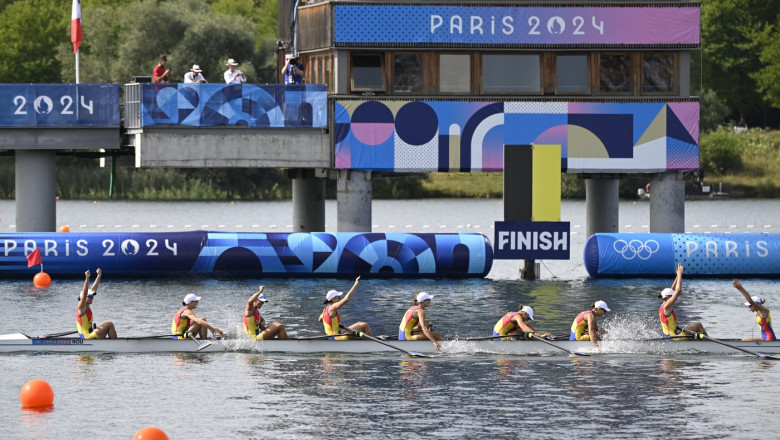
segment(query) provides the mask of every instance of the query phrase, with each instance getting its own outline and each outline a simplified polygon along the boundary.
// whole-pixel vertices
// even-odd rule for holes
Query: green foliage
[[[702,44],[704,55],[704,63],[703,70],[706,87],[711,88],[732,108],[737,109],[742,117],[751,108],[762,104],[759,86],[753,76],[763,68],[762,61],[757,55],[763,52],[765,41],[762,36],[766,29],[778,20],[777,3],[772,1],[758,0],[710,0],[701,4],[702,18]],[[780,80],[777,76],[774,81]]]
[[[381,199],[413,199],[425,197],[425,192],[422,186],[422,183],[430,180],[429,175],[425,174],[409,174],[411,175],[384,176],[381,178],[372,178],[372,194],[374,198]]]
[[[57,0],[26,0],[13,3],[4,8],[0,14],[0,60],[0,83],[61,83],[59,60],[55,56],[59,44],[64,41],[70,41],[70,5],[62,8],[62,2]]]
[[[585,180],[578,175],[575,174],[563,173],[561,183],[561,199],[581,199],[585,198]]]
[[[212,5],[213,11],[221,14],[242,17],[250,17],[252,21],[256,24],[256,31],[252,34],[257,36],[257,47],[259,50],[261,41],[265,39],[273,39],[275,42],[277,35],[277,18],[278,0],[216,0]]]
[[[739,137],[724,128],[705,135],[702,135],[700,143],[700,167],[705,173],[705,175],[718,175],[739,172],[743,168],[743,163],[741,154],[742,150]]]
[[[700,132],[709,132],[717,130],[725,121],[729,114],[729,109],[723,103],[722,104],[713,90],[707,89],[702,95],[700,99]]]
[[[768,26],[761,34],[760,38],[764,45],[760,55],[760,59],[764,65],[759,71],[753,74],[753,77],[756,81],[765,101],[776,108],[780,108],[780,25],[776,22],[774,26]]]

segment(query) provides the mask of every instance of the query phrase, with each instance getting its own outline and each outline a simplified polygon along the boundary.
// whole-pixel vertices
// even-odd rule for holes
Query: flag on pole
[[[73,0],[72,9],[71,34],[71,40],[73,44],[74,48],[74,53],[77,53],[82,40],[81,13],[80,0]]]
[[[40,252],[40,248],[36,248],[33,252],[28,255],[27,256],[28,264],[28,268],[34,266],[39,265],[43,264],[42,263]]]

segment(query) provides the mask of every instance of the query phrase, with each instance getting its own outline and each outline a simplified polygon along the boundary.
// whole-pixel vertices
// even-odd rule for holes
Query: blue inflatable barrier
[[[599,233],[592,236],[586,241],[583,258],[586,269],[591,277],[654,277],[659,276],[672,277],[677,264],[684,264],[685,276],[714,277],[730,277],[749,276],[776,277],[780,276],[780,234],[679,234],[657,233],[634,234],[626,233],[611,234]]]
[[[350,277],[361,275],[390,278],[399,277],[445,277],[449,278],[484,277],[491,270],[493,256],[491,244],[485,235],[474,233],[412,234],[408,233],[248,233],[194,231],[169,233],[0,233],[0,276],[30,276],[41,269],[37,267],[28,268],[26,256],[40,247],[44,271],[51,275],[80,276],[87,269],[94,270],[99,267],[113,276],[142,277],[165,277],[173,275],[258,277]]]

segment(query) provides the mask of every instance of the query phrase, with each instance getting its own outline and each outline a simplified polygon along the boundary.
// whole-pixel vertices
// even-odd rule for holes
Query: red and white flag
[[[78,0],[73,0],[72,9],[71,34],[71,40],[73,44],[74,48],[74,53],[77,53],[82,40],[81,14],[80,1]]]
[[[36,248],[35,250],[28,255],[27,256],[28,264],[28,268],[34,266],[42,264],[41,256],[40,252],[40,248]]]

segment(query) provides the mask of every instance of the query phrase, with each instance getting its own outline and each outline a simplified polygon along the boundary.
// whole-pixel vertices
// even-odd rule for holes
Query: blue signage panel
[[[681,45],[694,46],[700,43],[700,13],[698,4],[671,6],[578,7],[574,6],[487,6],[405,5],[337,4],[335,8],[334,35],[336,44],[453,44],[462,46],[507,45]]]
[[[494,253],[494,259],[547,259],[568,260],[570,256],[570,222],[539,222],[501,221],[495,222]]]
[[[239,84],[183,84],[142,84],[142,112],[141,117],[143,126],[164,125],[179,125],[201,127],[224,126],[272,127],[310,127],[321,128],[327,126],[327,86],[321,85]]]
[[[119,84],[0,84],[0,127],[108,127],[119,126],[120,93]]]

